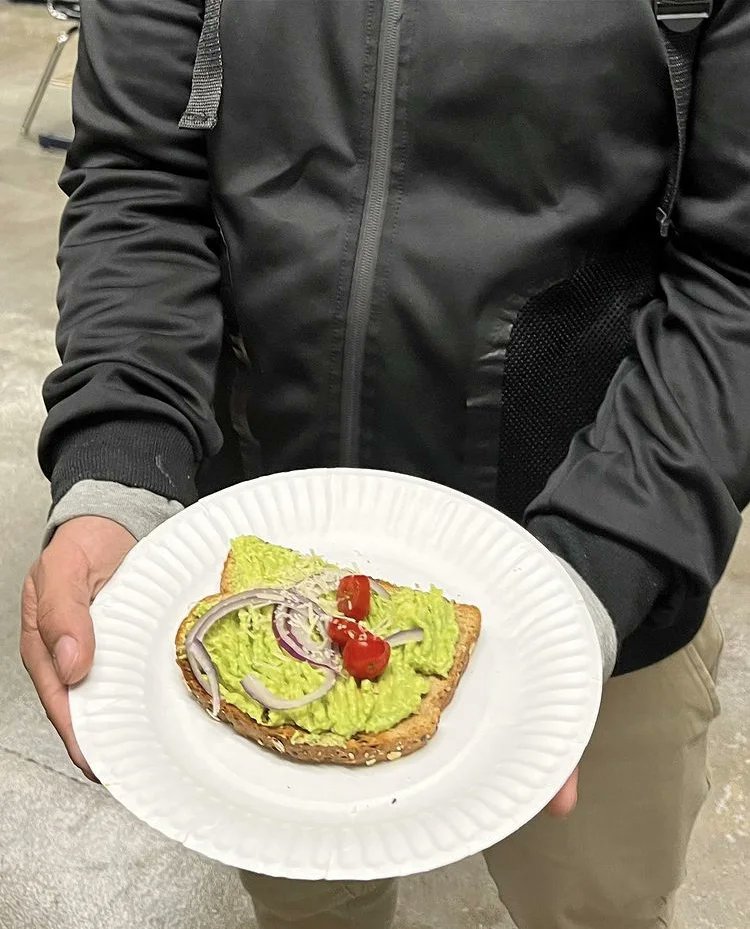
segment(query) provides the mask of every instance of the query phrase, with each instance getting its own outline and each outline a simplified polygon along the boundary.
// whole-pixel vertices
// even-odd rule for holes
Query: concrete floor
[[[0,797],[0,929],[119,929],[128,925],[146,929],[252,929],[252,909],[232,871],[184,850],[134,819],[101,788],[90,785],[72,767],[47,722],[17,656],[17,601],[22,575],[36,553],[47,506],[47,488],[35,462],[35,443],[43,412],[39,391],[42,379],[56,362],[53,342],[56,226],[63,199],[55,186],[62,159],[17,136],[21,117],[58,28],[39,8],[0,2],[0,326],[3,336],[0,346],[0,525],[5,546],[0,565],[0,601],[7,606],[0,614]],[[746,874],[750,863],[750,825],[746,801],[750,791],[750,742],[746,724],[750,710],[750,531],[745,530],[716,599],[727,635],[721,690],[724,712],[713,732],[713,791],[696,830],[689,865],[689,879],[680,900],[680,928],[745,929],[750,925],[750,892]],[[472,859],[448,870],[404,882],[397,929],[510,929],[511,924],[495,896],[481,862]],[[36,128],[68,132],[68,87],[52,87]],[[71,54],[60,65],[61,85],[73,66]]]

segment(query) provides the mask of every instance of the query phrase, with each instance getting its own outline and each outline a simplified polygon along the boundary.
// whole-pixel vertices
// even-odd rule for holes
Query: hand
[[[576,806],[577,802],[578,770],[577,768],[566,782],[562,788],[550,802],[547,807],[547,812],[551,815],[555,817],[563,818],[572,813]]]
[[[30,675],[48,717],[63,741],[72,761],[91,781],[96,779],[83,756],[74,736],[68,704],[68,686],[80,682],[91,669],[95,647],[93,627],[89,612],[91,601],[112,575],[136,540],[127,530],[113,520],[92,516],[75,518],[61,525],[40,557],[32,566],[24,582],[22,598],[20,652],[25,667]]]

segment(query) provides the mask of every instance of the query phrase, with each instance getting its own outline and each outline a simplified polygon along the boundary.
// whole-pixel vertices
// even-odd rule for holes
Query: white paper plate
[[[371,879],[415,873],[446,865],[494,845],[544,808],[574,768],[593,730],[601,691],[600,655],[594,629],[576,588],[551,554],[513,522],[472,498],[424,481],[384,472],[338,469],[274,475],[227,489],[179,513],[137,545],[92,606],[97,648],[92,674],[70,693],[75,734],[89,763],[110,792],[137,817],[191,849],[238,868],[298,879]],[[301,765],[262,749],[210,718],[188,694],[174,660],[173,634],[193,603],[216,589],[231,537],[248,532],[302,551],[311,549],[340,564],[407,585],[437,584],[451,597],[480,607],[484,624],[475,653],[433,740],[415,755],[369,768]]]

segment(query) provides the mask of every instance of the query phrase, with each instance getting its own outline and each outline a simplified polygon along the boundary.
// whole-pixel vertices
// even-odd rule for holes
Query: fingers
[[[67,685],[78,682],[87,674],[93,660],[94,644],[93,629],[88,611],[89,593],[87,579],[88,572],[85,559],[79,550],[50,546],[34,566],[25,582],[22,603],[20,651],[23,661],[47,715],[63,741],[71,759],[89,779],[96,780],[75,739],[70,716]]]
[[[27,622],[36,626],[39,635],[53,661],[60,682],[67,685],[77,683],[87,675],[93,661],[95,642],[89,607],[93,595],[87,562],[81,552],[74,548],[51,545],[41,557],[32,573],[36,597],[36,617],[28,617]]]
[[[547,807],[547,811],[551,816],[558,817],[565,817],[571,814],[575,808],[577,803],[578,773],[578,769],[576,769],[563,786],[556,796],[550,802]]]
[[[51,658],[39,636],[34,636],[21,646],[26,666],[47,716],[62,740],[71,760],[90,780],[98,782],[86,761],[75,738],[70,715],[68,697],[68,688],[60,682]]]
[[[133,536],[116,522],[98,517],[77,517],[58,528],[50,543],[33,567],[25,581],[22,600],[21,655],[49,719],[60,735],[73,762],[91,779],[95,779],[80,750],[73,731],[68,702],[68,686],[80,682],[88,673],[93,662],[95,643],[89,607],[94,596],[107,581],[135,542]]]
[[[74,734],[70,717],[67,688],[60,680],[49,652],[36,627],[36,608],[37,598],[33,580],[30,576],[25,582],[22,609],[22,623],[20,649],[24,665],[29,673],[48,718],[60,736],[72,761],[89,779],[98,782],[83,756]]]

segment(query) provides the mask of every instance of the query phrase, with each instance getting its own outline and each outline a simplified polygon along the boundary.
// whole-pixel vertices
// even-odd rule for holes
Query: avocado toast
[[[312,555],[303,555],[246,535],[234,540],[223,570],[220,593],[198,602],[180,626],[176,636],[177,662],[191,693],[208,711],[260,745],[301,761],[365,766],[398,759],[421,748],[436,731],[442,711],[451,700],[479,634],[481,618],[476,607],[451,603],[438,590],[420,591],[376,581],[367,584],[367,602],[356,622],[341,615],[342,605],[352,617],[353,601],[340,599],[347,584],[358,578]],[[350,660],[350,651],[385,648],[386,666],[367,664],[372,675]],[[330,640],[333,617],[355,642]]]

